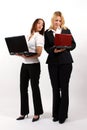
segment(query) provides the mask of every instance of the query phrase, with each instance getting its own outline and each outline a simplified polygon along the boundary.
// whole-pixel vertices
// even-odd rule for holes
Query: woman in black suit
[[[71,48],[66,49],[60,48],[62,49],[58,49],[54,47],[54,37],[56,33],[61,34],[71,34],[71,32],[68,28],[64,26],[65,23],[64,18],[61,12],[60,11],[55,11],[51,20],[51,24],[50,28],[45,31],[45,42],[44,47],[47,53],[48,53],[48,57],[46,62],[48,65],[48,69],[51,82],[53,95],[53,110],[52,114],[53,118],[53,121],[59,121],[61,124],[65,122],[66,118],[68,118],[68,114],[69,98],[69,82],[72,70],[72,66],[73,60],[70,51],[71,51],[76,48],[76,44],[73,37],[72,38],[72,44]]]

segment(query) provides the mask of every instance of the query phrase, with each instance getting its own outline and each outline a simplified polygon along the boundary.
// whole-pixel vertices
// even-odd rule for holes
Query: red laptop
[[[72,44],[72,35],[70,34],[55,34],[54,43],[57,48],[71,48]]]

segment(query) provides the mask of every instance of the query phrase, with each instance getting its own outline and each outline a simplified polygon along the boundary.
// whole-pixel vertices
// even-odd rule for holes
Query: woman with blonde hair
[[[59,123],[64,123],[66,119],[67,117],[68,119],[68,115],[69,97],[69,82],[72,70],[72,66],[73,60],[70,51],[72,51],[76,46],[75,40],[74,39],[72,35],[72,44],[71,48],[61,48],[59,49],[54,46],[54,40],[55,34],[71,34],[70,28],[69,30],[65,25],[65,21],[63,16],[61,12],[59,11],[55,11],[57,12],[54,12],[51,20],[51,24],[49,28],[45,31],[45,43],[44,47],[48,55],[46,63],[48,64],[48,69],[51,82],[53,95],[53,109],[52,111],[53,121],[59,121]]]

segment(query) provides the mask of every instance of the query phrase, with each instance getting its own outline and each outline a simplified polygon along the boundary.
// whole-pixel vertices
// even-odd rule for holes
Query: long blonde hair
[[[55,17],[60,16],[62,21],[61,22],[61,28],[66,29],[68,28],[64,26],[65,22],[64,18],[61,12],[59,11],[55,11],[53,14],[52,18],[51,19],[51,24],[49,28],[50,29],[54,29],[53,26],[53,21]]]

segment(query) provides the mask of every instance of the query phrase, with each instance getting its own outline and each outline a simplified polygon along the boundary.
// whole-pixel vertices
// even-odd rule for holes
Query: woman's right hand
[[[65,51],[65,49],[59,49],[55,48],[54,51],[54,53],[59,53]]]
[[[15,55],[23,58],[27,58],[27,56],[24,56],[26,55],[16,53]]]

